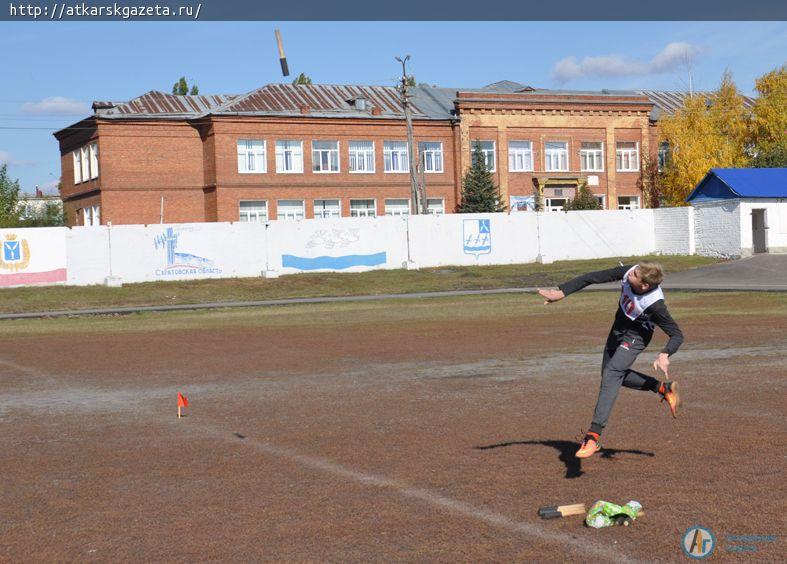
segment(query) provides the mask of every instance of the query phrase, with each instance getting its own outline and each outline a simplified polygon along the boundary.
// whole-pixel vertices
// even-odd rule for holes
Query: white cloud
[[[640,76],[654,74],[661,74],[672,71],[692,60],[701,50],[697,47],[688,43],[678,42],[671,42],[648,62],[638,60],[628,59],[621,55],[613,54],[590,57],[584,57],[580,62],[573,56],[562,59],[556,63],[552,73],[552,78],[561,84],[577,78],[587,77],[600,78],[609,77]]]
[[[652,59],[650,63],[650,73],[656,74],[670,72],[691,61],[698,55],[700,51],[699,47],[683,42],[673,42],[668,44],[665,48]]]
[[[90,109],[89,105],[83,102],[62,97],[50,97],[38,102],[28,102],[22,105],[20,112],[26,114],[51,115],[76,115],[89,113]]]

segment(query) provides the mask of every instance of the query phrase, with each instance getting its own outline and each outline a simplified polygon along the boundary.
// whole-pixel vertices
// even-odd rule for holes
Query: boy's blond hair
[[[649,286],[654,287],[662,283],[664,279],[665,275],[662,265],[658,263],[650,261],[644,261],[639,263],[638,262],[638,267],[641,280],[649,285]]]

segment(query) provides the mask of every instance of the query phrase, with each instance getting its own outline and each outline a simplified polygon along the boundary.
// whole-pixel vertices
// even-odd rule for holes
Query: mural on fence
[[[154,271],[157,276],[172,276],[194,274],[220,274],[223,270],[215,266],[214,260],[188,253],[176,252],[180,237],[185,230],[168,227],[165,232],[154,237],[154,249],[164,249],[165,267]]]
[[[482,254],[486,254],[491,253],[492,246],[491,235],[491,219],[463,219],[463,242],[465,254],[472,254],[477,257]]]
[[[48,238],[46,233],[41,231],[24,230],[24,236],[16,232],[5,231],[2,235],[2,249],[0,253],[0,286],[7,286],[57,283],[66,281],[67,275],[65,253],[65,241],[61,232],[60,239],[53,244]]]
[[[332,256],[324,255],[313,257],[307,257],[290,254],[282,254],[282,266],[305,271],[316,270],[344,270],[356,266],[372,267],[386,264],[387,258],[387,252],[378,252],[366,254],[348,254]],[[319,229],[312,234],[305,245],[306,249],[344,249],[352,246],[361,240],[361,229],[357,228],[341,229],[335,228],[333,229]]]

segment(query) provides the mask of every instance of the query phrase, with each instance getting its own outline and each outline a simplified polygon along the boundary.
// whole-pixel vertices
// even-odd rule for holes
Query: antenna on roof
[[[289,76],[289,71],[284,51],[280,32],[278,28],[274,30],[277,42],[280,60],[283,76]]]

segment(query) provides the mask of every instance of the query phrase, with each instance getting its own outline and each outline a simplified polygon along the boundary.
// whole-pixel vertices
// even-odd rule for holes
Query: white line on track
[[[592,556],[610,561],[636,562],[636,560],[619,550],[615,550],[586,539],[579,539],[563,533],[548,530],[537,524],[520,521],[502,514],[476,507],[469,503],[383,476],[351,469],[327,459],[302,454],[292,449],[279,446],[269,442],[246,437],[242,440],[223,429],[200,424],[200,430],[216,438],[249,446],[262,453],[279,458],[328,474],[356,482],[362,485],[391,490],[404,498],[415,499],[457,515],[477,520],[497,528],[546,541],[553,541],[560,545],[571,545],[589,557]],[[192,424],[189,431],[196,431],[197,427]]]

